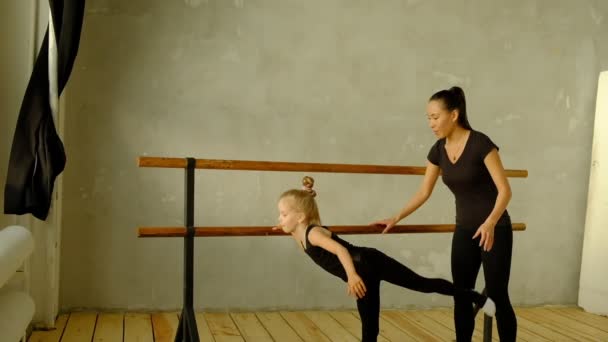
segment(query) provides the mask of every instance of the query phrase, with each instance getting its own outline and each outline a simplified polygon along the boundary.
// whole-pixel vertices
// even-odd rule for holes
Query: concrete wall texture
[[[0,10],[6,17],[0,20],[0,41],[6,49],[7,53],[2,54],[0,66],[0,167],[0,179],[2,183],[2,196],[0,196],[0,207],[4,208],[4,183],[6,179],[8,164],[14,131],[22,98],[32,69],[33,55],[32,30],[34,26],[30,23],[32,5],[24,2],[14,2],[3,2],[0,6]],[[14,218],[7,215],[0,214],[0,227],[15,224]]]
[[[528,231],[516,233],[510,288],[513,303],[520,305],[577,303],[597,78],[600,71],[608,69],[608,3],[601,1],[405,1],[342,1],[92,0],[88,2],[80,50],[65,101],[65,137],[68,161],[64,176],[61,294],[61,308],[144,309],[175,309],[182,306],[182,241],[178,239],[137,239],[137,226],[183,225],[183,170],[138,169],[135,159],[141,155],[230,159],[406,165],[423,165],[434,139],[425,119],[425,102],[434,91],[459,84],[466,91],[471,124],[498,143],[505,168],[530,170],[528,179],[510,179],[514,194],[509,209],[514,222],[526,222]],[[281,237],[197,238],[195,249],[195,307],[200,310],[351,308],[356,303],[346,295],[345,285],[313,264],[288,238]],[[303,173],[197,171],[196,225],[270,225],[276,222],[276,199],[283,190],[298,186]],[[321,215],[325,224],[365,224],[394,214],[418,188],[420,176],[310,174],[316,178]],[[345,237],[352,243],[379,248],[424,275],[451,278],[449,263],[451,234],[411,234],[405,235]],[[440,180],[430,201],[402,223],[453,223],[454,198]],[[386,308],[449,306],[452,298],[413,292],[384,284],[381,304]],[[484,287],[481,273],[477,288]]]

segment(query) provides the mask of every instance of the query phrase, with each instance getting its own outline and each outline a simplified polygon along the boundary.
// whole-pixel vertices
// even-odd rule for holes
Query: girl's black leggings
[[[358,256],[354,259],[360,259],[360,262],[356,262],[357,271],[363,280],[366,287],[367,291],[364,297],[357,300],[357,305],[362,324],[362,342],[375,342],[379,333],[380,295],[379,289],[381,280],[406,288],[419,292],[430,293],[437,293],[445,295],[453,296],[458,292],[463,299],[468,300],[470,305],[473,300],[483,303],[483,296],[471,291],[456,291],[454,285],[450,282],[444,279],[436,279],[426,278],[416,273],[407,267],[392,258],[377,250],[372,248],[361,248]]]
[[[511,223],[495,227],[493,248],[488,252],[483,251],[479,244],[479,238],[472,239],[478,227],[473,228],[457,226],[453,235],[451,259],[451,266],[454,285],[458,288],[474,288],[481,264],[483,264],[485,283],[487,294],[496,304],[496,320],[500,341],[512,342],[516,340],[517,322],[515,314],[510,302],[508,291],[512,251],[513,235]],[[454,299],[454,319],[457,338],[458,342],[471,341],[474,328],[474,316],[471,301],[457,293]]]

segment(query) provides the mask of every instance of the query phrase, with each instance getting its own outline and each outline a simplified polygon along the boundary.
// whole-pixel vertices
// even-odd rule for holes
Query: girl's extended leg
[[[454,296],[458,292],[452,283],[447,280],[439,278],[427,278],[420,275],[394,259],[375,249],[372,249],[367,252],[371,261],[374,265],[373,269],[377,272],[380,279],[405,288],[424,293],[437,293],[450,296]],[[469,298],[470,302],[474,298]],[[484,296],[478,295],[482,298]]]

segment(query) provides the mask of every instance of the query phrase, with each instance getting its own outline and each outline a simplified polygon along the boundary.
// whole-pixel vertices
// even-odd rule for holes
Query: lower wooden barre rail
[[[287,236],[289,235],[279,230],[274,230],[269,226],[250,226],[246,227],[236,226],[233,227],[227,226],[225,227],[195,227],[195,236],[200,237],[218,237],[241,236]],[[420,225],[400,225],[394,226],[388,234],[399,233],[430,233],[453,232],[456,226],[452,224],[422,224]],[[186,227],[140,227],[138,230],[138,237],[146,238],[155,237],[184,237],[186,234]],[[384,228],[381,226],[357,225],[345,225],[341,226],[330,226],[330,231],[343,235],[368,234],[377,234],[382,232]],[[513,231],[522,231],[526,229],[525,223],[512,223]]]

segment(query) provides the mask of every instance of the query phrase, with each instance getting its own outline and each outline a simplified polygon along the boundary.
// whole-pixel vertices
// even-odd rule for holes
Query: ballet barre
[[[174,341],[199,341],[193,306],[193,275],[194,237],[268,236],[289,236],[280,230],[274,230],[268,226],[228,227],[194,227],[194,173],[196,169],[256,171],[297,172],[370,174],[413,175],[424,175],[426,167],[412,166],[315,163],[233,160],[228,160],[140,156],[138,160],[138,167],[185,169],[185,198],[184,227],[138,227],[138,238],[184,237],[184,279],[183,306],[176,335]],[[433,233],[454,232],[454,224],[418,224],[416,225],[396,225],[386,234],[411,233]],[[341,235],[358,234],[378,234],[383,232],[384,227],[373,225],[339,225],[330,227],[331,231]],[[486,315],[484,319],[484,342],[491,342],[492,330],[492,318]],[[506,177],[524,178],[528,176],[528,170],[506,170]],[[527,226],[523,223],[512,223],[513,231],[523,231]]]

